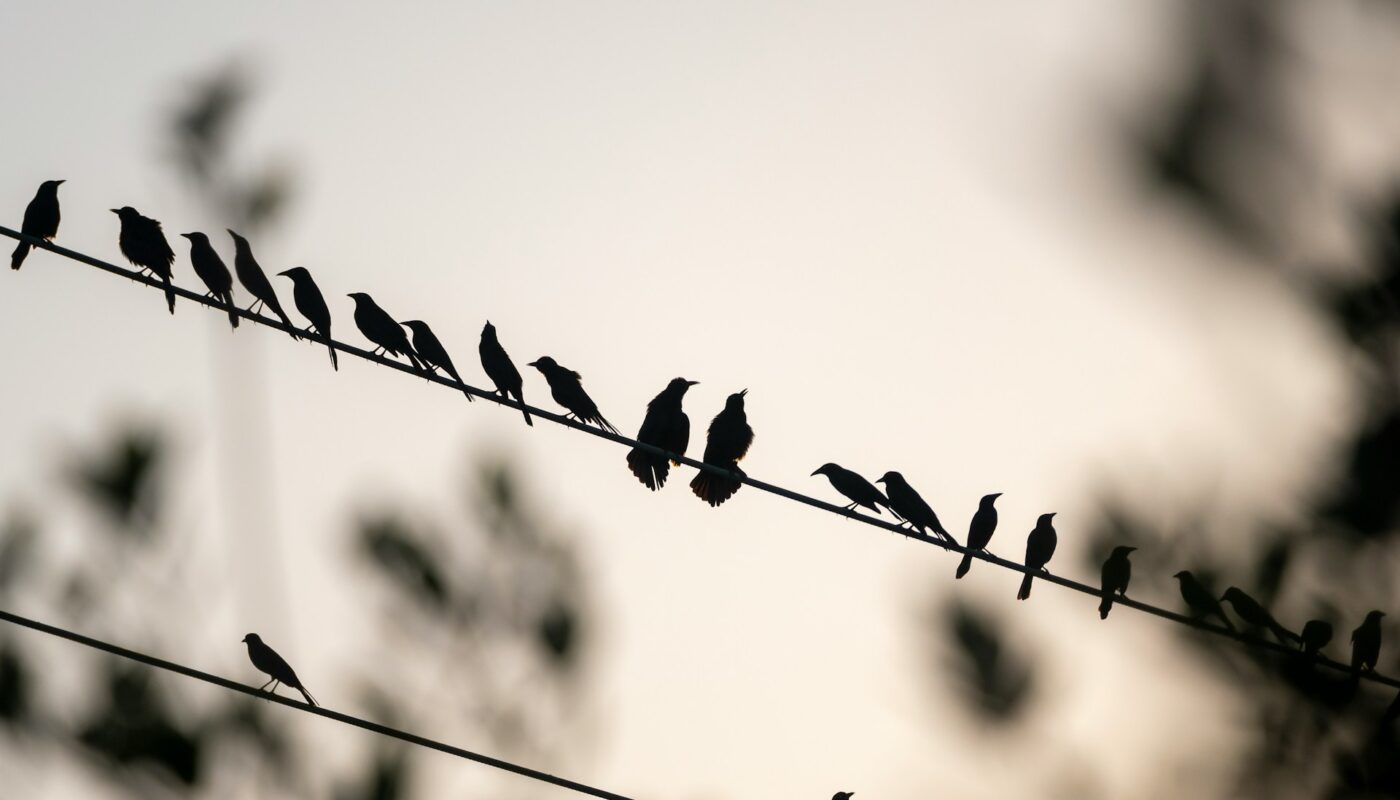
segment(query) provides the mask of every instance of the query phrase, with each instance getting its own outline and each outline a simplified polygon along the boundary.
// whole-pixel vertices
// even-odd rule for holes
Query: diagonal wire
[[[895,523],[857,513],[850,508],[837,505],[710,464],[666,451],[661,448],[582,423],[570,417],[540,409],[436,374],[418,371],[406,364],[355,346],[286,325],[277,320],[234,307],[239,316],[258,324],[298,335],[372,362],[504,405],[597,437],[668,458],[694,468],[739,481],[754,488],[783,498],[981,560],[1012,571],[1033,575],[1038,579],[1097,598],[1101,598],[1101,589],[1045,571],[1031,569],[983,550],[974,550],[905,528]],[[1298,649],[1272,641],[1249,635],[1124,596],[1117,596],[1115,603],[1183,625],[1234,640],[1247,646],[1283,654],[1298,655]],[[0,225],[0,233],[68,258],[158,289],[166,287],[158,280]],[[182,297],[226,313],[231,309],[225,304],[177,286],[172,290]],[[1371,671],[1363,671],[1356,677],[1400,689],[1400,679]],[[1337,671],[1351,673],[1351,666],[1318,654],[1313,663]]]
[[[62,628],[31,619],[0,609],[0,620],[58,637],[117,656],[255,697],[403,741],[584,794],[608,800],[630,800],[627,797],[493,757],[481,754],[368,720],[267,692],[215,675],[96,639]]]

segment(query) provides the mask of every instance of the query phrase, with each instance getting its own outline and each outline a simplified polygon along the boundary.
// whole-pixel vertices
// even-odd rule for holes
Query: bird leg
[[[270,679],[259,687],[259,691],[263,691],[268,685],[273,683],[276,679]]]

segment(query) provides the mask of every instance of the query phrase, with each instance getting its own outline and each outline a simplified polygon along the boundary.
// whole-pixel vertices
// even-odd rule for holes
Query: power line
[[[1040,580],[1098,598],[1102,595],[1098,588],[1048,572],[1028,569],[1023,565],[980,550],[974,550],[901,527],[894,523],[857,513],[850,509],[690,458],[667,452],[660,448],[468,385],[457,383],[444,376],[417,371],[406,364],[355,346],[286,325],[277,320],[251,313],[235,306],[233,310],[240,316],[255,323],[301,336],[363,359],[460,391],[464,389],[475,396],[534,415],[593,436],[669,458],[682,464],[735,480],[768,493],[954,552],[968,555],[1008,570],[1033,575]],[[1127,597],[1115,597],[1115,604],[1135,609],[1173,622],[1234,640],[1248,646],[1284,654],[1298,654],[1297,649],[1276,642],[1255,637]],[[152,277],[120,267],[0,225],[0,233],[37,247],[163,291],[164,284]],[[173,290],[178,295],[226,314],[230,307],[176,285]],[[1359,678],[1400,689],[1400,679],[1367,670]],[[1337,671],[1351,673],[1350,665],[1319,655],[1314,663]]]
[[[0,609],[0,619],[114,655],[265,700],[403,741],[584,794],[608,800],[631,800],[624,796],[451,745],[364,719],[260,690],[216,675],[125,648],[62,628],[34,620]]]

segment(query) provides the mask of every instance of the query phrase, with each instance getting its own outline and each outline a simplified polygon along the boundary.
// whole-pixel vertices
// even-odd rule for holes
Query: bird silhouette
[[[1028,570],[1037,571],[1046,571],[1046,565],[1052,557],[1057,546],[1057,534],[1052,523],[1055,512],[1040,514],[1036,525],[1028,535],[1026,547],[1025,565]],[[1028,571],[1024,576],[1017,595],[1017,600],[1024,600],[1030,596],[1034,572]]]
[[[838,792],[833,796],[832,800],[849,800],[854,796],[854,792]]]
[[[313,331],[326,339],[332,368],[338,371],[338,358],[336,350],[331,340],[331,315],[327,304],[321,291],[308,271],[303,267],[294,267],[277,274],[289,278],[293,281],[293,303],[301,315],[311,324],[303,330]]]
[[[306,689],[290,665],[255,633],[249,633],[241,640],[247,645],[248,655],[252,663],[258,670],[272,676],[259,688],[260,692],[271,684],[274,693],[279,683],[298,690],[303,696],[308,704],[314,706],[319,705]]]
[[[1301,631],[1301,642],[1303,653],[1310,658],[1316,658],[1320,652],[1333,638],[1334,633],[1332,624],[1324,620],[1314,619],[1306,622]]]
[[[58,188],[65,180],[49,180],[42,182],[34,197],[28,204],[22,219],[21,232],[50,242],[55,238],[60,222],[60,207],[57,195]],[[32,246],[28,243],[20,241],[12,253],[11,268],[18,271]]]
[[[260,305],[272,311],[286,327],[290,336],[296,341],[300,338],[295,327],[281,306],[274,288],[266,274],[255,258],[248,240],[230,229],[226,229],[235,243],[235,272],[240,282],[256,301],[247,309],[251,313],[256,313]]]
[[[615,433],[619,431],[607,420],[602,416],[596,404],[582,387],[580,374],[558,364],[552,357],[544,356],[526,365],[534,367],[543,374],[550,388],[553,399],[570,412],[568,416],[574,417],[583,423],[594,423],[603,429]]]
[[[462,385],[462,390],[469,402],[474,402],[474,398],[467,390],[464,382],[457,371],[444,347],[426,323],[417,319],[401,323],[413,332],[412,344],[420,359],[430,371],[441,369],[458,383]]]
[[[931,530],[946,543],[957,544],[952,536],[947,532],[930,506],[899,472],[889,470],[875,482],[884,484],[890,510],[922,535]]]
[[[482,330],[479,345],[479,355],[484,370],[495,386],[498,394],[503,397],[512,397],[523,405],[523,379],[509,356],[499,342],[496,327],[488,320]],[[534,426],[529,411],[521,408],[527,425]]]
[[[1351,633],[1352,655],[1351,663],[1353,678],[1359,678],[1360,673],[1364,671],[1374,672],[1378,660],[1382,637],[1381,620],[1384,614],[1377,610],[1371,610],[1367,615],[1361,625]]]
[[[160,222],[143,216],[132,207],[126,206],[119,209],[111,209],[120,219],[119,245],[123,255],[143,272],[148,270],[163,281],[169,311],[173,314],[175,298],[171,281],[174,253],[164,236]]]
[[[970,569],[973,559],[972,551],[985,551],[995,531],[998,520],[998,513],[994,506],[996,500],[1002,493],[993,493],[981,497],[978,509],[970,521],[967,545],[967,549],[955,573],[955,578],[961,579]]]
[[[1237,632],[1237,628],[1229,619],[1213,594],[1203,586],[1190,571],[1182,570],[1172,576],[1178,580],[1181,595],[1193,617],[1202,619],[1214,615],[1232,632]]]
[[[232,275],[211,243],[206,234],[199,232],[178,234],[190,241],[190,261],[197,275],[209,291],[205,294],[226,305],[231,326],[236,329],[239,323],[239,318],[232,297]]]
[[[645,416],[636,438],[639,442],[657,447],[669,453],[683,456],[687,450],[690,432],[690,422],[682,407],[684,395],[697,382],[678,377],[671,380],[665,388],[649,402]],[[672,463],[679,466],[679,461],[673,462],[667,457],[636,447],[627,453],[627,463],[633,474],[650,489],[655,491],[664,486]]]
[[[1131,576],[1131,565],[1128,555],[1137,548],[1128,546],[1116,546],[1103,564],[1101,574],[1101,591],[1102,599],[1099,607],[1100,619],[1106,619],[1114,602],[1114,595],[1125,596]]]
[[[408,336],[398,322],[366,293],[351,293],[348,296],[355,300],[354,320],[361,333],[376,346],[375,355],[385,352],[391,355],[404,356],[416,370],[423,368],[409,341]]]
[[[708,437],[703,459],[704,463],[718,467],[739,476],[745,475],[737,463],[743,459],[752,443],[755,434],[747,421],[745,406],[746,389],[728,396],[724,409],[714,417],[708,429]],[[702,469],[689,483],[693,493],[713,507],[717,507],[734,495],[742,485],[741,481],[733,477],[715,474]]]
[[[1266,628],[1281,642],[1287,644],[1300,642],[1300,637],[1285,628],[1275,620],[1261,604],[1238,588],[1233,586],[1228,588],[1220,599],[1229,603],[1236,613],[1247,625]]]
[[[816,469],[811,475],[825,475],[835,490],[853,502],[845,506],[846,510],[853,511],[858,507],[865,507],[880,515],[879,505],[889,508],[889,501],[875,486],[858,473],[829,462]]]

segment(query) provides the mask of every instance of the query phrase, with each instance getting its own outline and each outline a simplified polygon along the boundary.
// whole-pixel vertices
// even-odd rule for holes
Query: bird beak
[[[821,473],[821,468],[818,468],[817,470],[811,473],[811,476],[815,476]]]
[[[745,389],[740,391],[740,396],[746,396],[748,389]]]
[[[55,185],[60,185],[66,182],[66,179],[60,179],[55,181]]]
[[[1052,519],[1057,515],[1057,512],[1050,512],[1047,516]]]
[[[291,271],[289,270],[285,270],[277,273],[278,276],[286,276],[290,277],[289,272]]]
[[[1136,551],[1137,547],[1126,547],[1126,548],[1125,552],[1129,552],[1128,553]]]
[[[226,227],[226,232],[230,234],[230,235],[235,237],[238,235],[231,229],[227,229]]]
[[[112,213],[117,214],[119,214],[120,213],[118,209],[109,209]]]
[[[527,363],[527,366],[534,367],[538,367],[538,360],[535,361]]]
[[[887,480],[883,477],[876,479],[875,483],[885,483]]]
[[[180,233],[179,236],[183,238],[192,239],[192,234],[190,233]]]
[[[700,383],[697,381],[691,381],[687,380],[686,382],[687,386],[692,386],[697,385]]]

